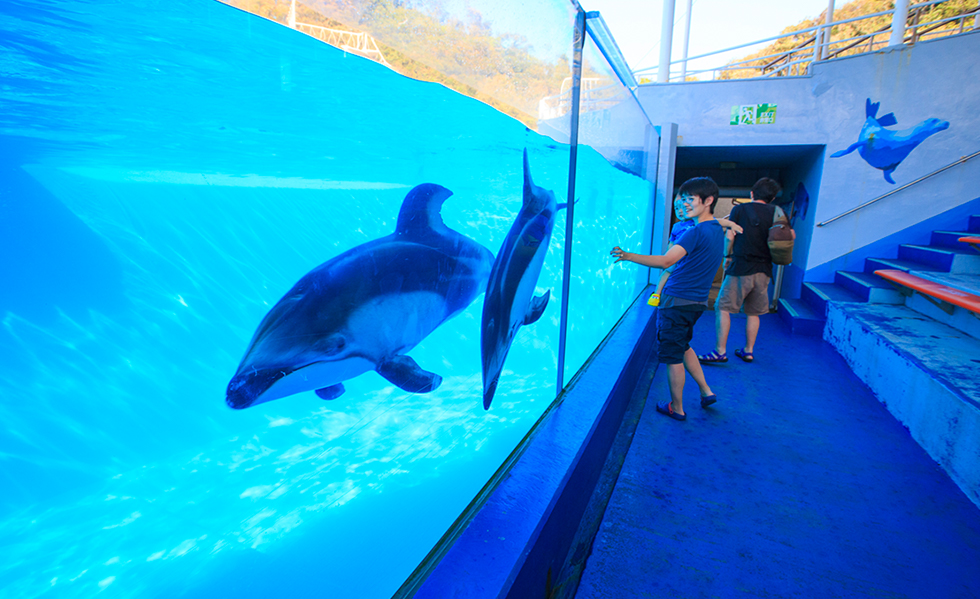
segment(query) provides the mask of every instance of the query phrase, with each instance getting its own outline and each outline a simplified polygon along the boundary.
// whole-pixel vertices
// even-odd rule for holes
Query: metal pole
[[[978,2],[978,11],[975,16],[974,20],[973,29],[976,30],[980,29],[980,2]]]
[[[571,97],[572,103],[570,129],[570,152],[566,216],[564,256],[557,370],[557,387],[556,396],[561,393],[564,386],[565,351],[567,334],[570,278],[573,241],[575,184],[576,178],[581,79],[582,75],[582,57],[586,31],[586,13],[580,8],[576,16],[573,44],[573,65]]]
[[[290,9],[288,15],[288,23],[289,27],[295,29],[296,27],[296,4],[295,0],[291,0]]]
[[[657,83],[667,83],[669,80],[671,56],[672,38],[675,0],[663,0],[661,42]]]
[[[896,0],[893,15],[890,38],[889,37],[888,47],[893,47],[900,46],[904,44],[905,29],[908,16],[908,0]]]
[[[686,10],[683,33],[681,72],[680,82],[686,81],[687,67],[687,60],[688,56],[691,21],[691,16],[693,0],[686,0]]]
[[[831,39],[831,25],[834,19],[834,10],[835,0],[829,0],[823,38],[822,41],[820,54],[821,58],[825,58],[829,53],[829,46]]]
[[[817,29],[814,33],[815,36],[814,41],[814,46],[810,65],[811,73],[814,64],[820,59],[820,53],[821,39],[822,29]]]

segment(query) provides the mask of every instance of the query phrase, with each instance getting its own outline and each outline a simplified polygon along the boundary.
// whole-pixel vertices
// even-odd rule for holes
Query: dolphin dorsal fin
[[[396,227],[396,235],[409,235],[426,232],[430,230],[443,231],[447,229],[441,217],[441,207],[445,200],[452,195],[451,191],[437,184],[426,183],[417,186],[408,192],[404,200],[400,210]]]
[[[869,97],[866,101],[866,116],[874,118],[878,111],[880,103],[872,103]]]

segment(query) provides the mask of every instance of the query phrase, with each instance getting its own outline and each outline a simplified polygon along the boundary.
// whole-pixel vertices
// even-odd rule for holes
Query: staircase
[[[980,253],[957,241],[958,237],[980,234],[980,214],[970,217],[965,231],[933,231],[929,246],[905,244],[898,247],[898,257],[894,259],[877,258],[865,260],[864,272],[836,271],[834,283],[803,283],[800,299],[779,299],[777,312],[795,334],[822,335],[826,322],[827,305],[831,302],[840,302],[886,304],[904,304],[904,298],[890,283],[873,274],[875,270],[888,269],[980,275]]]

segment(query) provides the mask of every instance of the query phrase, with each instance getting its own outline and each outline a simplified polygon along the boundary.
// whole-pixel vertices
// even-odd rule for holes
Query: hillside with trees
[[[777,69],[780,65],[770,65],[778,58],[771,56],[797,50],[788,57],[790,62],[800,59],[804,62],[782,73],[795,75],[803,73],[808,65],[806,56],[812,56],[814,31],[780,39],[761,50],[728,64],[747,62],[739,66],[752,68],[741,70],[727,70],[722,72],[720,79],[731,79],[757,77]],[[879,49],[887,45],[892,17],[888,14],[832,26],[830,57],[842,57]],[[976,0],[953,0],[910,11],[908,24],[927,23],[966,13],[977,8]],[[895,7],[893,0],[854,0],[834,10],[834,22],[891,10]],[[959,33],[959,23],[952,21],[928,32],[918,31],[914,41]],[[826,18],[826,10],[816,18],[803,21],[782,31],[782,35],[808,29],[823,24]],[[838,41],[867,36],[860,40],[838,43]]]

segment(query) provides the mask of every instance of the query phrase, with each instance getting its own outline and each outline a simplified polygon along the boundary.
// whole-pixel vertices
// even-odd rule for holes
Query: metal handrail
[[[892,15],[894,11],[889,10],[854,17],[833,22],[829,24],[822,23],[818,25],[756,41],[741,44],[724,49],[710,52],[685,59],[689,62],[733,51],[787,38],[798,37],[805,34],[812,33],[816,38],[816,31],[830,31],[834,26],[874,18]],[[912,23],[909,27],[913,32],[918,29],[924,26],[966,18],[977,13],[977,8],[952,17],[947,17],[939,21],[924,23]],[[913,16],[913,11],[919,11],[924,8],[948,2],[950,0],[931,0],[908,6],[910,20]],[[635,77],[658,71],[658,65],[632,71]],[[788,56],[801,50],[798,48],[763,57],[758,57],[750,60],[755,61],[780,55]],[[831,46],[858,38],[851,38],[847,40],[829,40],[820,44],[829,50]],[[889,25],[884,30],[866,34],[863,39],[873,38],[890,29]],[[698,73],[720,70],[716,67],[709,69],[700,69]],[[685,58],[670,62],[672,66],[684,62]],[[774,72],[782,71],[783,67],[777,67]],[[735,64],[750,61],[745,59]],[[913,33],[912,44],[916,41]],[[721,70],[729,70],[727,65]],[[813,41],[809,41],[802,45],[807,45]],[[814,61],[810,58],[807,62]],[[843,49],[835,53],[839,54]],[[827,56],[823,60],[831,58]],[[693,73],[689,70],[687,74]]]
[[[878,197],[858,206],[825,221],[816,224],[817,227],[821,227],[860,210],[883,199],[910,187],[922,181],[969,160],[980,155],[980,150],[968,156],[963,156],[958,160],[919,178],[896,189],[890,191]]]

